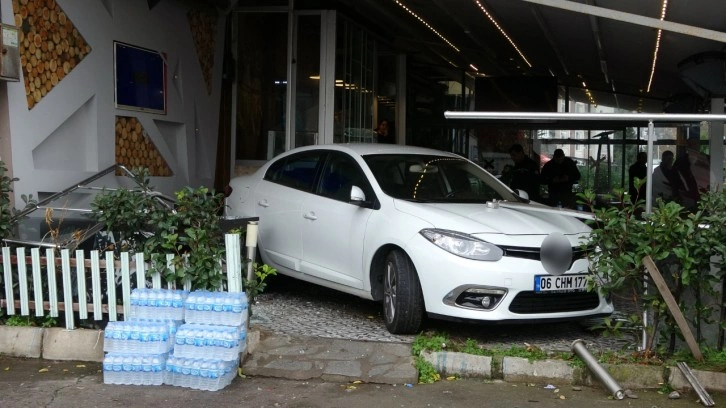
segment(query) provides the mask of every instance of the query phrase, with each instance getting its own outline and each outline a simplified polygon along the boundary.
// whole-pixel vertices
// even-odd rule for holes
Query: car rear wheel
[[[384,267],[384,293],[383,304],[385,324],[390,333],[397,334],[411,334],[419,331],[423,319],[424,307],[423,297],[418,277],[414,266],[406,254],[399,250],[395,250],[388,254]]]

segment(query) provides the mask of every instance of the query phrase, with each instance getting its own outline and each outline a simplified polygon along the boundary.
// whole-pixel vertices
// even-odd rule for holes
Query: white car
[[[378,144],[337,144],[309,146],[290,150],[269,161],[253,174],[231,179],[226,215],[232,217],[259,217],[258,248],[263,262],[277,269],[279,273],[372,300],[382,301],[386,327],[392,334],[418,333],[426,313],[429,317],[471,321],[531,321],[579,319],[612,314],[614,305],[596,290],[587,291],[589,264],[581,245],[588,239],[590,227],[564,211],[529,202],[473,162],[452,153],[416,147]]]

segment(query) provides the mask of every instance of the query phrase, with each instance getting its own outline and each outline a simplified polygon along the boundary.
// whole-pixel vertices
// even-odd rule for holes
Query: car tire
[[[383,300],[384,318],[387,329],[393,334],[413,334],[418,332],[422,323],[425,308],[420,284],[416,270],[408,256],[403,251],[395,250],[388,254],[384,266],[384,293]]]

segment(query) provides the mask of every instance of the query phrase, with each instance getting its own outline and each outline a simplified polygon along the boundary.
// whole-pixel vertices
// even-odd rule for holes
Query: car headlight
[[[503,253],[502,249],[495,245],[466,234],[453,231],[438,229],[422,229],[420,234],[437,246],[455,255],[469,259],[485,261],[497,261],[502,258]]]

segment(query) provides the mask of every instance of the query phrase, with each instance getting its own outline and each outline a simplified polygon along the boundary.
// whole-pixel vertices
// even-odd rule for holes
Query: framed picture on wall
[[[115,92],[115,104],[116,108],[163,114],[166,114],[167,74],[167,69],[164,55],[160,52],[120,42],[114,40],[114,70]]]

